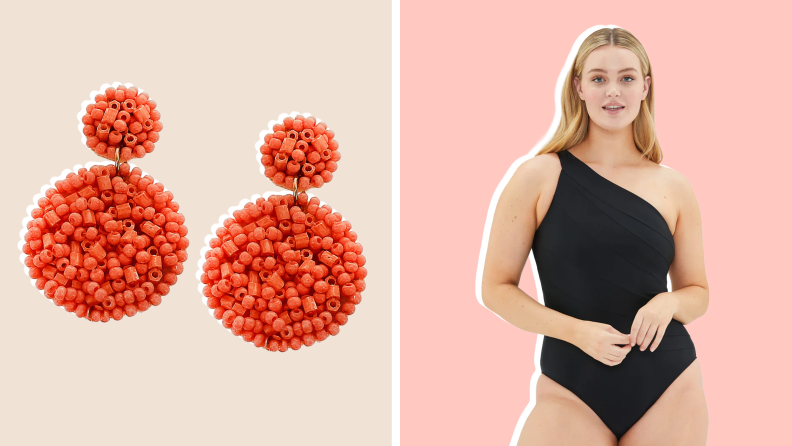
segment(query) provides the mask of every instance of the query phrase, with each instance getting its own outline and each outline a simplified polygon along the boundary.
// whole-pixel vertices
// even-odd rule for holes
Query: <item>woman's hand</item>
[[[607,365],[612,366],[620,364],[626,356],[631,350],[630,340],[629,336],[620,332],[611,326],[607,324],[591,321],[581,320],[576,332],[573,344],[590,356],[599,361]],[[624,345],[622,348],[616,345]]]
[[[679,307],[678,301],[672,294],[672,292],[664,292],[658,294],[639,310],[632,325],[630,335],[630,347],[637,344],[641,346],[641,351],[645,350],[657,332],[655,340],[650,349],[653,352],[660,343],[667,327]]]

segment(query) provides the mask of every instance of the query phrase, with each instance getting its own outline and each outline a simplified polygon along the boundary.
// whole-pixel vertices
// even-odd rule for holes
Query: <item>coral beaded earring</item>
[[[281,114],[278,121],[270,121],[269,133],[263,134],[256,146],[263,173],[277,185],[290,190],[286,195],[272,192],[254,196],[229,210],[212,229],[199,261],[200,289],[212,315],[234,334],[255,345],[271,351],[297,350],[336,335],[361,301],[361,292],[365,289],[366,261],[351,225],[329,206],[304,191],[330,182],[341,155],[333,132],[323,123],[307,114],[301,115],[293,111],[291,115]]]
[[[94,100],[85,101],[79,117],[83,142],[98,155],[116,162],[112,164],[87,163],[85,168],[77,164],[73,171],[66,170],[34,197],[35,204],[28,207],[28,217],[24,219],[20,247],[26,271],[35,285],[48,298],[67,311],[96,322],[132,316],[159,304],[182,272],[188,244],[183,216],[171,192],[140,169],[127,163],[131,158],[140,158],[153,151],[162,126],[157,105],[148,95],[130,84],[122,85],[116,81],[111,87],[108,83],[90,95]]]

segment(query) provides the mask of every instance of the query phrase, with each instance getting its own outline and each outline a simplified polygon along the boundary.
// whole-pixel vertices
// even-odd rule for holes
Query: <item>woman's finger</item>
[[[622,359],[631,351],[631,347],[628,343],[626,346],[620,347],[614,345],[610,346],[613,347],[606,353],[612,357]]]
[[[631,346],[636,345],[637,341],[638,332],[642,324],[643,318],[640,311],[636,316],[631,328],[630,335],[630,340]]]
[[[664,335],[665,331],[667,327],[667,324],[663,325],[662,325],[658,331],[656,338],[650,350],[654,352],[659,345]]]
[[[642,324],[639,329],[636,338],[636,345],[640,345],[644,343],[646,335],[651,325],[650,321],[643,319]]]
[[[646,335],[642,343],[641,344],[641,351],[645,351],[651,342],[654,336],[658,326],[656,324],[652,324],[653,325],[650,325],[648,331],[647,329]]]

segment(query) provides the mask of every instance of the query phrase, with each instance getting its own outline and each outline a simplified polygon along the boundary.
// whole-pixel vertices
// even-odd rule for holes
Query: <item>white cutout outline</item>
[[[555,90],[555,113],[550,127],[542,139],[525,155],[514,161],[498,185],[490,202],[484,229],[477,267],[475,289],[478,302],[489,310],[484,304],[481,293],[483,270],[494,213],[503,190],[512,177],[517,168],[523,163],[531,158],[549,142],[559,125],[562,112],[561,103],[561,95],[564,83],[581,44],[591,33],[604,28],[622,28],[616,25],[598,25],[589,28],[579,35],[575,41],[567,57],[564,65],[557,79]],[[541,372],[540,360],[544,335],[538,334],[535,348],[534,359],[535,370],[530,381],[530,400],[517,422],[511,439],[510,446],[516,446],[528,417],[536,404],[536,385]],[[529,257],[537,291],[537,299],[540,304],[545,305],[541,283],[537,271],[533,250],[531,249]],[[501,316],[496,313],[492,313],[503,320]],[[671,289],[669,284],[667,289]]]
[[[392,445],[396,446],[400,445],[400,0],[393,0],[391,12],[392,20],[392,46],[391,50],[392,76],[392,181],[392,263],[391,267],[392,273],[392,340],[391,351],[392,361],[392,390],[391,394],[392,402]]]

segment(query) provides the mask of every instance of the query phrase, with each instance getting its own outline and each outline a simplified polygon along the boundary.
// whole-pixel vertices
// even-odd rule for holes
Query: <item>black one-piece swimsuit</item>
[[[629,334],[637,311],[656,295],[667,290],[667,275],[675,253],[674,239],[665,220],[656,208],[640,197],[605,178],[566,150],[558,153],[562,169],[549,210],[535,233],[532,249],[546,306],[575,318],[609,324],[622,333]],[[657,349],[653,352],[648,348],[644,351],[636,344],[620,365],[610,366],[601,363],[570,343],[551,337],[544,337],[540,360],[541,372],[576,395],[593,410],[618,439],[636,423],[674,381],[697,357],[692,340],[683,324],[672,318]]]

